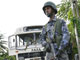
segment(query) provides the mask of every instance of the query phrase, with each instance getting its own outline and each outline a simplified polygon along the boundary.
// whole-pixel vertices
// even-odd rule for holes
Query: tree
[[[3,45],[6,44],[6,41],[3,41],[4,37],[3,39],[3,34],[0,34],[0,53],[5,53],[5,50],[8,48]]]
[[[8,53],[9,52],[6,53],[1,55],[0,60],[16,60],[16,56],[9,56]]]
[[[73,44],[73,50],[75,50],[73,51],[74,54],[76,53],[79,52],[77,51],[77,45],[79,46],[79,45],[73,42],[76,42],[80,44],[79,42],[77,42],[78,39],[76,39],[76,37],[79,37],[80,40],[80,19],[79,18],[80,18],[80,0],[77,1],[77,3],[76,0],[72,2],[71,0],[68,0],[68,1],[66,0],[64,1],[64,0],[62,0],[62,3],[57,6],[58,7],[59,11],[58,11],[58,14],[57,14],[59,17],[64,18],[65,20],[69,20],[70,22],[68,26],[68,28],[71,34],[71,40]],[[75,9],[72,7],[72,3],[73,3],[74,6],[75,6]],[[76,33],[75,31],[77,31]],[[75,36],[78,35],[78,36]],[[75,26],[75,25],[77,25]],[[77,28],[75,29],[75,28]],[[74,53],[74,52],[76,52]],[[76,4],[75,4],[76,3]],[[79,49],[78,49],[79,50]]]

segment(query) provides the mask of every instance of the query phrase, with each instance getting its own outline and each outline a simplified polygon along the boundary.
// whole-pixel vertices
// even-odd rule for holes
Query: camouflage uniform
[[[62,39],[60,43],[59,47],[56,42],[53,43],[54,49],[55,49],[55,54],[57,55],[58,54],[59,56],[57,56],[58,57],[58,60],[68,60],[68,56],[66,51],[66,49],[65,49],[67,45],[69,43],[70,36],[66,24],[64,20],[61,20],[61,23],[62,23],[61,31],[62,30]],[[42,44],[43,46],[46,46],[47,42],[46,42],[46,35],[51,40],[53,40],[53,33],[52,32],[54,28],[54,24],[56,22],[56,19],[57,19],[56,17],[52,21],[50,21],[47,23],[47,27],[45,28],[45,26],[43,27],[41,35],[40,37],[42,42]],[[58,34],[55,29],[55,34],[54,35],[55,36],[55,39]],[[46,33],[48,33],[46,34]],[[59,54],[60,54],[60,55]],[[47,60],[48,60],[48,59]]]

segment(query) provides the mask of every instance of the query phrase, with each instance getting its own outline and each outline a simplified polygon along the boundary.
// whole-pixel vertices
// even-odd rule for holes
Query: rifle
[[[52,60],[50,59],[54,60],[58,60],[57,59],[55,55],[55,51],[54,48],[53,43],[48,43],[47,47],[46,48],[46,53],[47,51],[46,56],[47,60]]]

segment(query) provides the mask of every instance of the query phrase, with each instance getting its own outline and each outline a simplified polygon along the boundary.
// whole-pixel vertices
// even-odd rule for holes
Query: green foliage
[[[68,17],[66,18],[71,19],[73,16],[72,9],[70,8],[68,12],[67,13]]]
[[[78,37],[80,37],[80,18],[77,18],[76,23],[78,33]]]
[[[73,28],[75,23],[77,27],[78,37],[80,37],[80,18],[72,17],[71,20]]]
[[[70,20],[73,16],[71,5],[71,3],[69,1],[67,2],[62,1],[62,3],[58,5],[57,6],[58,10],[59,8],[57,15],[60,17],[65,19],[66,21],[66,19]],[[78,0],[78,2],[77,2],[79,13],[80,11],[80,0]],[[76,8],[75,10],[75,17],[77,17]],[[79,14],[80,16],[80,13]]]
[[[16,60],[15,56],[8,56],[8,53],[5,52],[5,49],[7,52],[7,47],[4,46],[5,43],[6,45],[6,41],[3,40],[4,38],[3,34],[0,34],[0,54],[3,54],[1,55],[0,56],[0,60],[8,59],[9,60]]]
[[[0,53],[5,53],[5,49],[6,51],[7,49],[8,48],[3,45],[6,44],[6,41],[3,40],[4,38],[3,34],[0,34]]]
[[[68,25],[68,29],[70,33],[71,39],[70,39],[72,43],[72,48],[73,46],[72,51],[73,49],[72,58],[74,60],[74,56],[77,52],[78,53],[77,45],[76,40],[74,28],[74,24],[76,20],[75,19],[73,16],[71,19],[70,17],[70,23]]]
[[[75,31],[74,31],[75,26],[74,26],[76,24],[77,27],[77,31],[78,31],[78,37],[80,38],[80,19],[79,18],[76,18],[77,17],[77,14],[76,11],[75,11],[75,17],[73,17],[73,12],[72,12],[71,3],[69,1],[68,2],[65,2],[63,1],[64,2],[58,5],[57,7],[58,7],[59,10],[58,10],[58,13],[57,16],[59,16],[60,18],[68,19],[71,22],[68,24],[68,28],[71,35],[70,35],[71,36],[71,41],[73,45],[72,46],[73,46],[73,49],[72,50],[73,50],[73,53],[72,53],[74,57],[74,54],[78,53],[78,49],[77,49],[76,37],[75,37]],[[78,9],[79,9],[79,12],[80,12],[80,0],[78,0]],[[79,13],[80,16],[80,13]],[[76,10],[76,9],[75,10]]]
[[[66,2],[58,5],[56,6],[60,9],[59,10],[57,15],[62,18],[67,19],[67,15],[68,17],[67,13],[69,10],[71,5],[70,2]]]
[[[9,60],[16,60],[16,57],[14,56],[8,56],[8,53],[4,53],[6,54],[2,54],[0,57],[0,60],[8,59]]]
[[[16,60],[16,57],[14,56],[7,56],[6,58],[9,60]]]
[[[4,58],[2,57],[0,57],[0,60],[4,60]]]

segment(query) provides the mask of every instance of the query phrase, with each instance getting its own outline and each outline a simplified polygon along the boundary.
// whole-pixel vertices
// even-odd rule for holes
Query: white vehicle
[[[43,46],[41,44],[41,40],[40,42],[39,36],[42,30],[42,27],[44,26],[28,26],[26,27],[18,28],[14,34],[8,37],[8,41],[9,51],[9,56],[11,56],[15,55],[16,56],[16,60],[45,60],[46,58],[45,59],[46,53]]]

